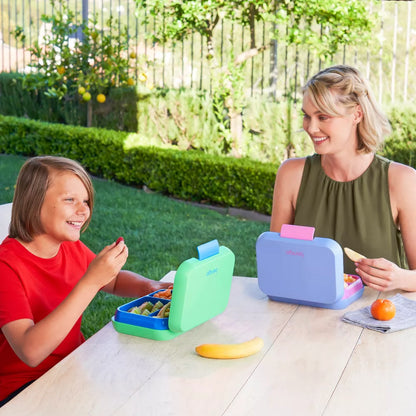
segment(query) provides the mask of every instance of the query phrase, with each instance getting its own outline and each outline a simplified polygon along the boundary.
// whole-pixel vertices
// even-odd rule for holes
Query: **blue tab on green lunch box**
[[[228,303],[230,292],[235,260],[233,252],[225,246],[219,246],[217,239],[199,246],[198,247],[199,259],[191,258],[181,263],[176,272],[173,287],[169,318],[157,318],[155,312],[149,316],[136,315],[128,310],[149,301],[153,303],[160,301],[164,304],[169,301],[155,297],[158,291],[118,307],[115,315],[112,319],[113,325],[118,332],[158,340],[168,340],[199,325],[224,311]]]

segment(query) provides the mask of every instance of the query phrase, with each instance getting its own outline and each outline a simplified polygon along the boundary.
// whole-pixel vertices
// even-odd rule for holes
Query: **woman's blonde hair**
[[[93,209],[94,201],[94,192],[92,183],[88,174],[82,166],[77,162],[63,157],[45,156],[38,156],[27,160],[22,167],[19,173],[14,194],[12,209],[12,216],[9,231],[9,236],[13,238],[18,238],[25,242],[31,242],[34,236],[44,233],[40,218],[41,208],[43,204],[46,192],[51,182],[51,173],[56,172],[72,172],[83,182],[88,194],[88,203],[90,210],[90,216],[83,226],[82,231],[86,229],[90,221]]]
[[[303,94],[308,93],[312,102],[319,110],[329,115],[336,116],[343,115],[336,111],[336,104],[342,104],[349,110],[353,110],[358,104],[362,109],[362,118],[357,127],[358,145],[358,150],[366,153],[377,151],[382,145],[386,136],[391,133],[391,126],[385,114],[379,109],[369,85],[357,69],[344,65],[338,65],[330,67],[319,72],[310,79],[303,88]]]

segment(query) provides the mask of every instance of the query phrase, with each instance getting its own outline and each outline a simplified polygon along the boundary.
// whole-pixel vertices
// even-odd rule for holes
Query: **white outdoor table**
[[[366,287],[363,296],[344,310],[322,309],[270,301],[259,289],[255,278],[234,277],[229,303],[224,313],[197,327],[169,341],[157,341],[118,333],[109,323],[0,410],[0,416],[98,415],[197,416],[316,415],[416,415],[416,327],[389,334],[383,334],[342,322],[341,318],[346,311],[370,305],[380,293]],[[231,360],[217,360],[202,358],[195,353],[195,346],[204,343],[231,343],[245,341],[255,336],[263,338],[265,345],[259,353],[246,358]],[[403,293],[416,301],[416,293]],[[175,276],[172,272],[166,276],[168,280]],[[389,297],[395,293],[391,292],[382,296]]]

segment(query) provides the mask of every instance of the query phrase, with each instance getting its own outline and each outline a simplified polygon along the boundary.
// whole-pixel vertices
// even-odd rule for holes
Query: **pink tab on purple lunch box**
[[[304,240],[313,240],[315,228],[314,227],[294,225],[288,224],[283,224],[281,228],[280,235],[282,237],[286,238],[290,238]]]

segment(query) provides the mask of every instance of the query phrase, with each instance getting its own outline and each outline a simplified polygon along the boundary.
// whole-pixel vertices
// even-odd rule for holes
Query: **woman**
[[[96,255],[80,241],[80,234],[89,224],[93,208],[93,188],[89,176],[78,163],[66,158],[45,156],[29,159],[23,166],[18,177],[13,202],[12,216],[9,235],[0,246],[0,407],[26,386],[39,377],[82,343],[84,338],[80,330],[82,314],[99,290],[122,296],[139,297],[158,289],[168,287],[169,283],[156,282],[129,271],[121,270],[128,257],[128,250],[123,241],[113,242]]]
[[[276,175],[270,231],[280,232],[281,224],[295,224],[315,227],[315,236],[335,239],[342,247],[348,247],[368,257],[354,264],[344,256],[345,273],[359,274],[366,285],[381,291],[400,289],[416,292],[416,171],[410,167],[384,159],[375,153],[391,130],[388,121],[378,108],[368,84],[357,70],[349,66],[339,65],[321,71],[309,80],[303,90],[303,127],[312,140],[316,154],[303,158],[289,159],[280,166]]]

